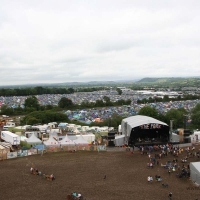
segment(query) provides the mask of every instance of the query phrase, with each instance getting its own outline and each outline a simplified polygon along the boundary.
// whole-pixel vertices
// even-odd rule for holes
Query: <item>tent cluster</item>
[[[48,140],[44,141],[44,145],[47,146],[74,146],[79,145],[77,146],[84,145],[88,145],[88,142],[84,139],[82,135],[81,135],[74,140],[71,140],[68,136],[67,134],[62,140],[58,141],[57,137],[56,136],[52,134],[49,138]]]
[[[57,132],[52,132],[47,140],[43,142],[33,133],[32,134],[29,138],[26,138],[26,142],[31,145],[38,145],[43,143],[46,146],[74,146],[87,145],[90,143],[82,136],[84,135],[76,135],[73,137],[69,136],[66,134],[63,138],[59,138]],[[94,135],[93,133],[93,137],[95,137]]]

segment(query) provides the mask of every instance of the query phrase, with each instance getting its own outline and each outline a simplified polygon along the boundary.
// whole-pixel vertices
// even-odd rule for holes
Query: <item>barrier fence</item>
[[[50,146],[46,147],[43,149],[35,149],[23,150],[19,150],[15,152],[9,152],[8,150],[4,149],[5,150],[0,150],[0,161],[3,160],[16,158],[21,157],[29,156],[38,154],[42,154],[48,152],[60,152],[64,151],[68,152],[85,151],[106,151],[106,146],[101,145],[95,146],[94,145],[90,146],[86,145],[88,146],[82,145],[84,146],[79,145],[81,146]]]

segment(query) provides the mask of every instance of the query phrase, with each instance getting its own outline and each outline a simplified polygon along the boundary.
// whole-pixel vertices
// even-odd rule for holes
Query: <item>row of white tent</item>
[[[87,145],[89,144],[88,141],[86,141],[82,135],[76,136],[76,139],[73,140],[68,137],[68,135],[65,136],[62,140],[58,140],[58,136],[57,138],[56,135],[52,134],[48,139],[49,140],[43,141],[44,145],[49,146],[60,146],[60,145],[64,146],[68,146],[83,145]],[[38,138],[36,137],[34,133],[28,138],[27,138],[26,142],[29,144],[40,144],[43,142]]]
[[[58,142],[52,134],[47,141],[44,141],[44,145],[49,146],[60,146],[58,145],[64,146],[68,146],[83,145],[88,145],[88,142],[84,139],[82,135],[81,135],[74,140],[71,140],[68,136],[67,134],[62,140],[59,141]]]

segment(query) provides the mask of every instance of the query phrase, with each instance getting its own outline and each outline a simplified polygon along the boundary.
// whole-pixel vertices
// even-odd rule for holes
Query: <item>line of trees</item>
[[[51,94],[71,94],[75,92],[90,92],[102,90],[109,90],[109,88],[107,87],[78,87],[74,88],[70,87],[69,88],[61,87],[48,87],[36,86],[38,87],[22,88],[0,88],[0,96],[27,96],[34,95]]]
[[[74,89],[72,88],[53,88],[43,87],[37,86],[39,87],[27,88],[23,88],[17,89],[19,88],[9,89],[3,89],[5,88],[0,89],[0,96],[25,96],[34,95],[51,94],[70,94],[74,93]]]

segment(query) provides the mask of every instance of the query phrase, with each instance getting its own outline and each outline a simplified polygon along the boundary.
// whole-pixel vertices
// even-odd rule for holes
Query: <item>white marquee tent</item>
[[[53,136],[50,136],[48,140],[46,141],[44,141],[44,145],[49,146],[59,146],[59,143],[55,140]]]
[[[59,140],[59,144],[61,144],[63,146],[75,146],[75,144],[73,140],[72,140],[66,135],[60,142]]]
[[[34,133],[28,138],[27,138],[26,142],[29,144],[40,144],[43,142],[38,138],[36,137]]]
[[[73,141],[76,145],[88,145],[88,142],[84,139],[82,135],[80,135],[77,139]]]

